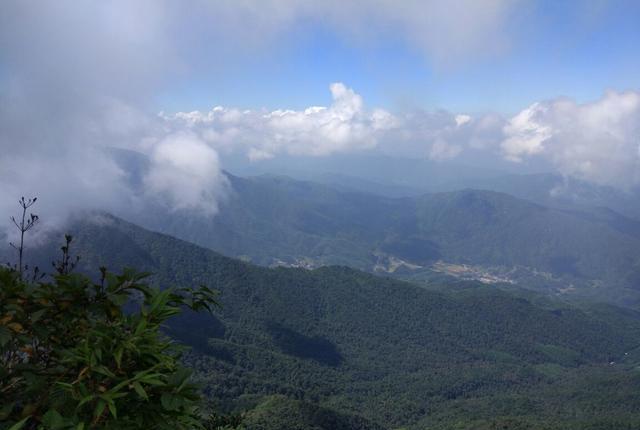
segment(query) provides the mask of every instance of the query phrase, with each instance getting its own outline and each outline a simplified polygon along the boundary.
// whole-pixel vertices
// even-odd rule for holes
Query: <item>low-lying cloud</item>
[[[150,162],[149,170],[143,177],[144,191],[151,198],[159,196],[165,200],[173,210],[199,210],[208,215],[217,213],[219,199],[225,194],[228,184],[226,177],[222,174],[217,152],[191,132],[182,132],[169,135],[155,144],[149,158]]]
[[[185,66],[172,37],[167,3],[151,1],[78,2],[67,0],[38,2],[9,0],[3,3],[0,18],[0,215],[0,229],[8,225],[8,217],[17,211],[16,201],[22,195],[40,197],[35,211],[42,215],[43,225],[56,225],[64,221],[68,215],[84,209],[100,209],[118,212],[140,208],[144,203],[128,181],[128,174],[111,156],[111,148],[118,147],[141,151],[151,159],[153,172],[158,172],[154,163],[165,163],[157,154],[157,147],[163,145],[171,133],[148,107],[149,99]],[[162,184],[156,174],[150,182],[161,195],[156,198],[179,207],[192,206],[193,199],[176,199],[171,187]],[[200,204],[207,214],[216,208],[212,192],[198,188],[212,185],[196,175],[190,191],[204,197]],[[185,181],[181,169],[170,165],[164,181],[172,172],[176,183]],[[217,163],[209,162],[212,178],[220,177]]]

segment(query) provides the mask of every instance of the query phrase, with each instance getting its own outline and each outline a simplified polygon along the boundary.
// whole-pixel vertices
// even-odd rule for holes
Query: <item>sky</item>
[[[167,0],[53,1],[5,0],[0,9],[0,213],[10,213],[18,196],[41,195],[41,209],[52,219],[63,219],[78,209],[97,208],[116,211],[133,206],[143,208],[148,201],[162,202],[173,210],[190,210],[214,216],[229,186],[223,174],[225,156],[241,154],[249,164],[284,156],[326,157],[336,154],[380,154],[424,159],[441,163],[460,161],[525,171],[535,165],[556,173],[622,189],[639,186],[640,175],[640,3],[634,0],[586,1],[486,0],[322,0],[196,0],[186,3]],[[130,187],[126,170],[111,156],[114,147],[138,152],[149,160],[141,191]]]
[[[267,56],[261,52],[233,59],[231,67],[218,69],[214,74],[206,66],[178,81],[159,96],[158,103],[167,111],[210,108],[212,104],[249,108],[264,107],[276,109],[283,106],[298,110],[314,103],[325,104],[330,101],[326,88],[328,82],[343,82],[354,88],[372,105],[393,109],[412,107],[472,112],[496,111],[505,114],[513,114],[536,101],[563,96],[582,102],[598,99],[607,89],[623,90],[636,89],[640,86],[640,56],[637,48],[640,43],[640,3],[633,1],[556,1],[532,2],[515,0],[503,2],[457,2],[462,7],[472,5],[472,11],[493,4],[494,11],[469,37],[474,39],[455,41],[453,37],[424,34],[419,26],[431,24],[427,19],[416,22],[415,36],[398,24],[398,29],[385,29],[382,23],[361,36],[350,34],[322,17],[297,25],[291,24],[270,48]],[[427,2],[405,2],[418,4],[416,9],[428,14]],[[452,19],[451,25],[467,25],[464,18]],[[456,27],[437,30],[455,34]]]

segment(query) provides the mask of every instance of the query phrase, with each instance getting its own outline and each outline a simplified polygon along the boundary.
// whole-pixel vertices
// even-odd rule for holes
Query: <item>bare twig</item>
[[[20,276],[22,277],[24,266],[23,267],[24,247],[24,239],[25,233],[32,229],[39,221],[39,217],[31,212],[27,217],[27,210],[36,203],[37,197],[26,199],[23,196],[18,202],[22,209],[22,214],[19,222],[13,215],[10,219],[16,227],[20,233],[20,241],[18,245],[11,243],[10,244],[18,253],[18,263],[17,270]]]

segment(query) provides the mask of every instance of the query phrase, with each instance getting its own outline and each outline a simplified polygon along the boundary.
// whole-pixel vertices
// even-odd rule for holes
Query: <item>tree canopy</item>
[[[36,282],[24,280],[19,271],[0,267],[0,428],[15,430],[22,428],[68,429],[137,429],[142,428],[175,429],[197,428],[202,426],[199,413],[200,397],[198,389],[190,380],[190,371],[179,363],[181,349],[162,333],[161,327],[169,318],[178,314],[183,307],[211,311],[215,303],[215,292],[208,288],[159,290],[144,283],[149,274],[126,269],[119,276],[101,268],[101,277],[96,283],[86,276],[62,270],[50,280]]]

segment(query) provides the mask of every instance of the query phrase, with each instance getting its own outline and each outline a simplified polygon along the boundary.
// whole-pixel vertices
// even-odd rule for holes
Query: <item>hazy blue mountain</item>
[[[232,192],[221,202],[219,214],[212,218],[186,211],[172,211],[159,204],[148,204],[143,211],[119,214],[145,227],[169,234],[226,254],[264,265],[315,267],[330,264],[340,264],[406,279],[421,280],[460,278],[527,287],[556,294],[604,299],[635,306],[640,297],[640,227],[637,221],[605,206],[613,206],[632,216],[640,199],[633,199],[631,194],[550,175],[523,175],[497,176],[495,171],[471,171],[468,175],[481,175],[473,181],[470,176],[448,175],[449,185],[439,184],[457,191],[416,195],[418,189],[405,185],[384,185],[354,176],[324,177],[329,185],[272,174],[243,178],[228,174]],[[371,157],[358,168],[358,158],[345,157],[332,158],[331,163],[344,168],[355,165],[350,174],[363,175],[378,171],[379,180],[395,175],[400,179],[404,167],[407,177],[417,177],[424,161]],[[131,184],[141,186],[147,163],[143,155],[114,149],[114,157],[128,174]],[[475,189],[456,189],[470,181],[480,188],[500,189],[511,194]],[[310,176],[316,175],[323,163],[308,159]],[[430,163],[424,175],[447,176],[437,170],[438,163]],[[527,199],[511,197],[519,194]]]
[[[499,168],[481,168],[453,161],[436,161],[373,155],[338,155],[326,158],[308,157],[298,157],[260,161],[256,163],[248,163],[241,159],[230,157],[225,164],[231,171],[242,176],[254,176],[262,174],[275,174],[286,175],[297,179],[321,183],[346,191],[366,192],[391,197],[401,197],[416,196],[428,193],[455,191],[470,188],[502,192],[548,206],[572,209],[589,209],[599,207],[607,207],[626,216],[640,219],[640,189],[621,190],[551,173],[545,173],[523,170],[518,172],[505,170],[507,166],[503,165]]]
[[[391,190],[394,194],[403,189],[410,192],[418,190],[422,193],[429,192],[450,191],[452,183],[463,184],[462,188],[467,188],[475,181],[503,176],[512,172],[498,168],[479,167],[454,161],[435,161],[424,158],[407,158],[376,154],[338,154],[324,157],[287,156],[247,163],[245,157],[229,156],[223,158],[225,168],[240,176],[255,176],[266,174],[286,175],[301,180],[327,183],[332,185],[344,183],[343,178],[352,183],[361,188],[365,183],[382,185],[388,189],[377,189],[367,187],[367,191],[374,191],[379,194]]]
[[[640,189],[621,190],[608,186],[604,186],[590,183],[573,178],[565,177],[555,174],[532,174],[528,175],[509,175],[490,178],[480,178],[475,181],[474,187],[502,192],[548,206],[568,209],[589,210],[601,208],[608,208],[628,217],[640,220]]]

